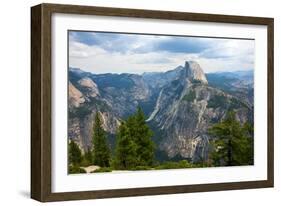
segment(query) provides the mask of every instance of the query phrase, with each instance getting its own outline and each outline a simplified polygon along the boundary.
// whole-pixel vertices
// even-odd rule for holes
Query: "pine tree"
[[[82,160],[81,150],[80,149],[78,145],[72,140],[71,140],[69,144],[68,153],[69,160],[69,164],[74,165],[75,165],[75,166],[80,164]]]
[[[240,123],[235,118],[235,113],[232,111],[227,114],[227,117],[221,122],[214,125],[209,131],[209,132],[214,138],[213,144],[214,150],[211,155],[212,160],[216,166],[225,165],[229,166],[238,165],[248,165],[253,164],[253,130],[249,123],[245,123],[242,127]]]
[[[110,158],[110,150],[107,141],[106,134],[102,127],[102,123],[101,121],[99,112],[97,112],[95,118],[93,129],[93,137],[92,141],[93,145],[93,163],[96,165],[103,167],[107,167],[109,166]]]
[[[136,154],[136,146],[131,136],[130,135],[129,130],[125,122],[122,122],[118,129],[117,134],[116,146],[114,163],[114,167],[117,169],[128,169],[133,168],[135,167],[137,163]]]
[[[136,146],[136,150],[138,157],[138,165],[141,166],[152,166],[154,159],[154,144],[151,138],[152,138],[153,134],[152,130],[149,128],[145,121],[145,116],[143,112],[139,106],[135,115],[134,114],[133,133],[133,137],[135,141]]]
[[[123,121],[118,130],[117,137],[117,141],[115,155],[115,159],[114,163],[116,167],[119,167],[119,169],[128,169],[133,168],[137,166],[152,166],[154,161],[154,144],[151,138],[154,135],[146,123],[144,114],[140,107],[139,107],[134,115],[131,115],[124,123]]]
[[[93,164],[93,157],[92,152],[90,148],[87,148],[89,149],[85,152],[84,157],[84,158],[86,165],[90,165]]]

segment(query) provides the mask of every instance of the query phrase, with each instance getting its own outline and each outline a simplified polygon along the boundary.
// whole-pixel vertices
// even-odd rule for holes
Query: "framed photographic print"
[[[273,187],[274,172],[273,157],[274,152],[273,131],[273,18],[267,18],[175,12],[50,4],[41,4],[31,8],[31,111],[31,197],[42,202],[68,200],[179,193],[242,189]]]

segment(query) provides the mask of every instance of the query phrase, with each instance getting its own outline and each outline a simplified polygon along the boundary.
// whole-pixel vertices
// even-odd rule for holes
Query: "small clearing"
[[[80,167],[82,168],[88,173],[90,173],[100,168],[100,166],[94,165],[90,165],[92,166],[84,167]]]

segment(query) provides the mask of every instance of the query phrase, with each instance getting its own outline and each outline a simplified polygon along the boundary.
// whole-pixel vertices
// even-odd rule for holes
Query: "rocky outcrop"
[[[69,118],[68,122],[69,126],[68,131],[69,138],[77,143],[82,151],[83,152],[87,151],[88,149],[92,147],[93,128],[94,122],[94,118],[97,112],[94,108],[89,114],[84,116],[85,117],[80,118],[74,117],[76,118]],[[116,134],[117,129],[120,124],[120,121],[113,113],[109,112],[99,112],[101,117],[102,125],[104,129],[109,135]]]
[[[141,106],[147,116],[147,122],[153,129],[155,135],[154,139],[158,150],[166,154],[168,159],[178,157],[191,160],[195,162],[203,160],[208,158],[210,137],[208,134],[208,130],[211,125],[220,121],[224,118],[229,109],[235,110],[237,114],[237,119],[241,122],[249,121],[253,123],[253,94],[251,84],[251,77],[241,79],[232,77],[222,84],[223,80],[217,81],[218,75],[211,76],[211,85],[203,70],[198,63],[191,61],[187,61],[184,66],[179,66],[171,71],[151,73],[145,73],[141,75],[133,74],[93,74],[84,72],[78,69],[70,69],[69,100],[70,104],[69,115],[69,138],[75,140],[84,152],[91,144],[93,133],[92,129],[95,112],[100,112],[105,130],[109,135],[114,145],[114,137],[121,120],[126,118],[136,111],[137,106]],[[243,82],[243,84],[237,85],[238,80]],[[247,85],[242,89],[241,85]]]
[[[207,84],[208,82],[206,78],[205,74],[200,66],[197,62],[192,61],[189,61],[185,62],[185,69],[187,73],[186,75],[189,79],[193,80],[197,81],[196,80],[201,82],[202,83]]]
[[[140,75],[132,74],[125,74],[115,75],[109,74],[108,76],[104,76],[100,80],[98,75],[95,78],[100,85],[101,89],[101,95],[104,101],[106,101],[113,111],[115,113],[120,117],[125,117],[135,112],[139,102],[145,102],[150,100],[151,92],[148,87],[146,83]]]
[[[209,87],[204,84],[199,84],[195,85],[191,83],[184,89],[178,81],[178,86],[173,86],[175,90],[171,91],[170,87],[164,88],[157,102],[162,102],[161,106],[158,105],[155,109],[157,112],[154,111],[148,120],[154,124],[156,128],[159,128],[162,138],[159,142],[159,149],[167,153],[167,155],[171,158],[178,156],[196,161],[203,160],[208,158],[209,144],[208,128],[214,123],[219,121],[225,117],[228,108],[233,107],[237,112],[237,118],[242,122],[248,121],[251,117],[253,111],[245,106],[235,105],[236,101],[240,101],[238,99],[219,90]],[[224,99],[223,105],[219,105],[222,103],[214,103],[218,99]],[[181,89],[177,96],[175,91],[180,89]]]
[[[99,91],[97,86],[95,82],[91,79],[88,77],[87,77],[80,79],[78,82],[80,85],[86,89],[88,89],[88,92],[89,96],[94,97],[98,96],[99,95]]]
[[[94,118],[97,112],[99,112],[101,117],[103,129],[110,135],[114,135],[120,123],[120,118],[112,111],[111,107],[108,103],[104,98],[100,97],[100,93],[97,85],[91,78],[87,77],[83,77],[80,69],[78,75],[82,75],[81,79],[75,82],[76,87],[69,81],[69,94],[68,127],[68,138],[76,142],[82,151],[83,153],[92,147],[93,126],[94,122]]]
[[[69,106],[72,107],[79,107],[80,105],[81,104],[85,102],[85,98],[84,98],[82,93],[70,82],[69,83],[68,87],[69,97]]]

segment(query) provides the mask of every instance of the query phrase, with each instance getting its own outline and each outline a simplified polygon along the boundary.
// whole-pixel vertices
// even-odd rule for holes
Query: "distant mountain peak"
[[[208,83],[207,79],[203,70],[197,62],[193,61],[186,61],[184,67],[186,72],[186,76],[192,80],[196,80],[206,84],[208,84]]]
[[[69,71],[74,73],[81,74],[86,72],[84,71],[79,68],[77,68],[69,67]]]

